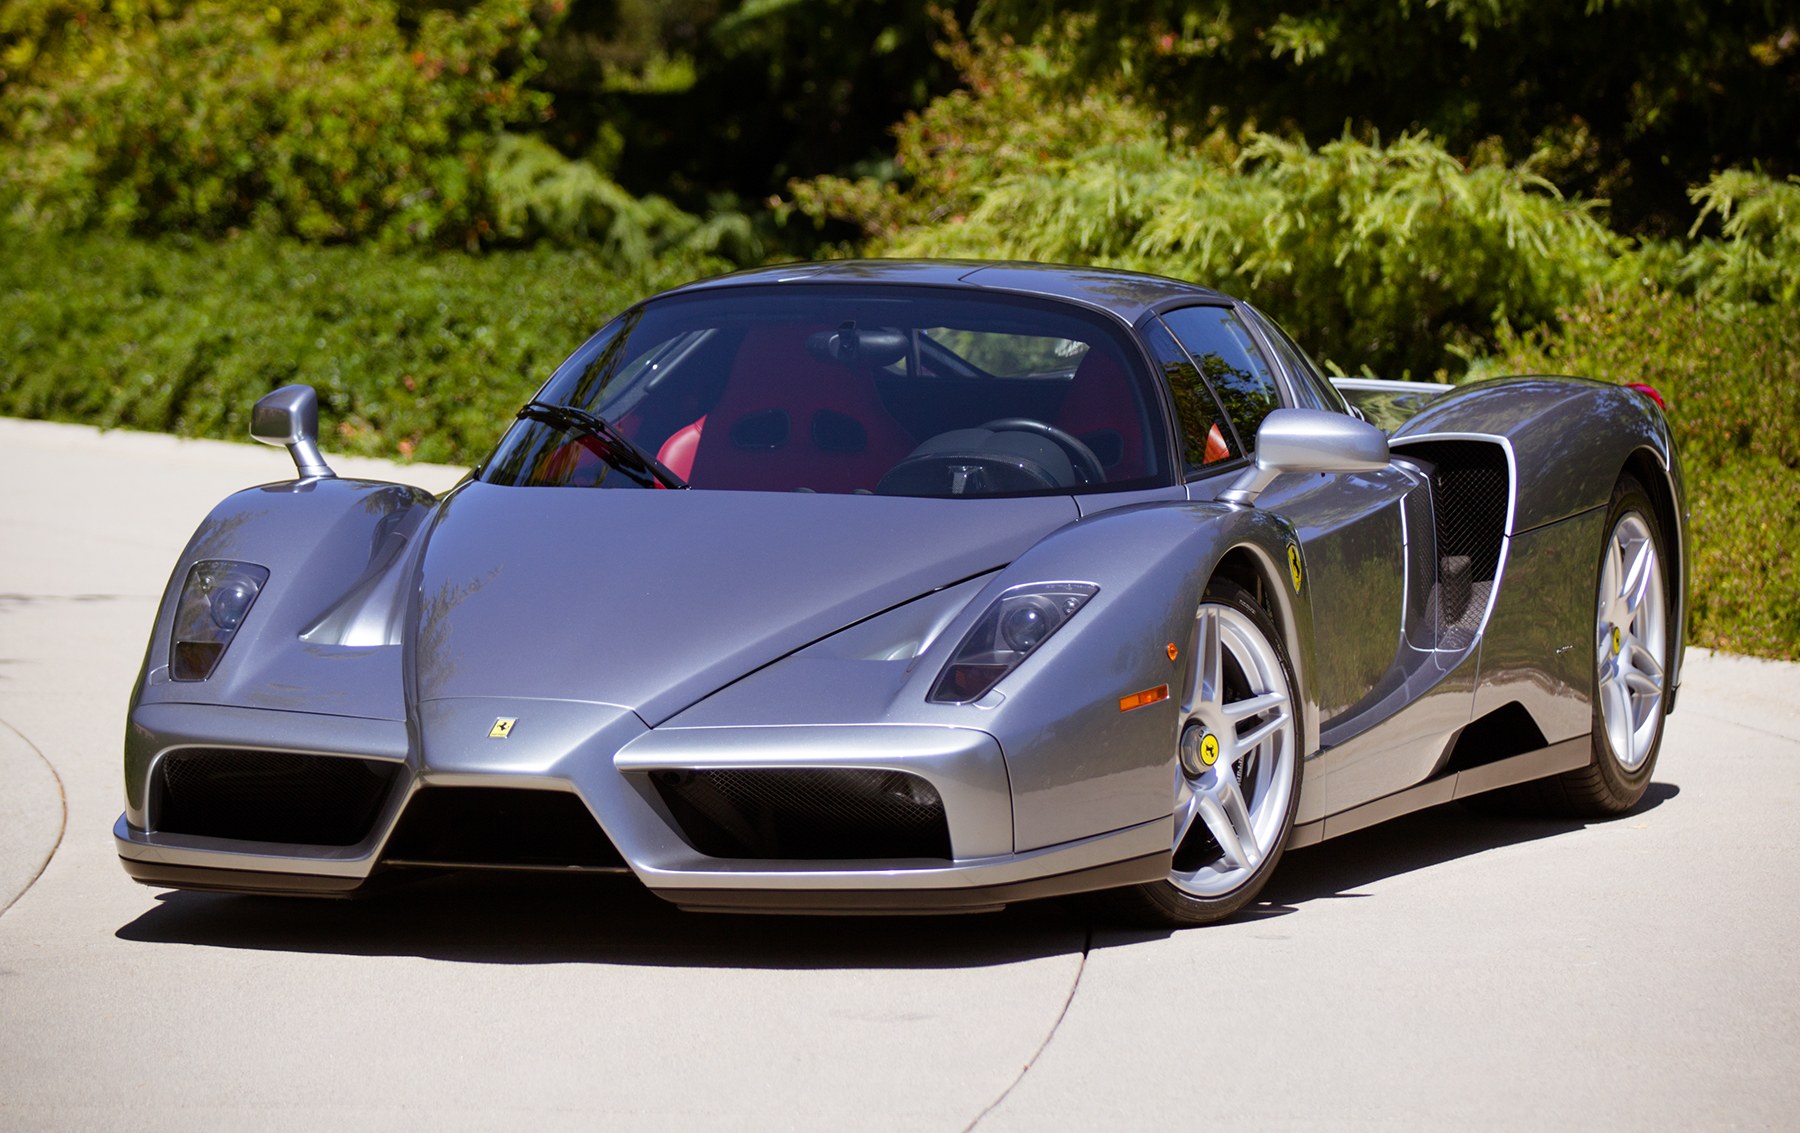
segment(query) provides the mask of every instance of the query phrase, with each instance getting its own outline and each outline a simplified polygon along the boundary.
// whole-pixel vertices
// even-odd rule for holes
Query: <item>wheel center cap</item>
[[[1220,756],[1220,742],[1217,736],[1208,731],[1199,720],[1189,722],[1183,731],[1179,746],[1179,759],[1184,773],[1191,779],[1197,779],[1217,763]]]
[[[1622,634],[1620,628],[1616,625],[1612,628],[1611,641],[1611,647],[1613,655],[1617,656],[1621,651],[1622,645]]]

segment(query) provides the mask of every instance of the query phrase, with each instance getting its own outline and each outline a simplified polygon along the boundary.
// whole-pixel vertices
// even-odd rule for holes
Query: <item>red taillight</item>
[[[1650,385],[1643,383],[1626,383],[1626,387],[1647,396],[1657,404],[1659,408],[1666,412],[1666,404],[1660,392]]]

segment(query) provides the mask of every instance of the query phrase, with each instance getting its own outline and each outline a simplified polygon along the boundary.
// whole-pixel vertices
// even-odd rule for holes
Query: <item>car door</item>
[[[1408,644],[1405,628],[1409,580],[1420,576],[1409,565],[1409,534],[1415,551],[1421,533],[1428,539],[1430,526],[1407,523],[1408,500],[1428,504],[1426,481],[1416,470],[1397,460],[1377,472],[1281,475],[1258,499],[1256,507],[1284,516],[1299,532],[1298,586],[1310,599],[1318,647],[1311,691],[1321,706],[1322,741],[1327,747],[1368,728],[1404,705],[1410,676],[1432,658]],[[1287,404],[1320,408],[1320,395],[1302,385],[1318,377],[1300,370],[1303,358],[1282,358],[1275,348],[1276,335],[1252,333],[1253,312],[1244,317],[1224,306],[1192,306],[1164,312],[1163,321],[1216,394],[1242,454],[1253,457],[1256,428],[1268,413]],[[1208,477],[1203,467],[1194,483],[1196,495],[1214,496],[1230,483],[1230,477]]]

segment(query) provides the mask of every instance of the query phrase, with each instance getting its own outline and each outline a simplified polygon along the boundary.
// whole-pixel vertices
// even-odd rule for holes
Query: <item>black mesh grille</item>
[[[1471,581],[1492,581],[1497,571],[1508,500],[1508,478],[1503,454],[1495,446],[1477,443],[1441,446],[1451,451],[1434,455],[1439,461],[1433,475],[1434,500],[1439,537],[1439,560],[1457,556],[1469,557]]]
[[[569,792],[522,789],[461,787],[424,787],[410,800],[382,856],[389,863],[603,869],[626,868],[621,856],[580,798]]]
[[[1437,542],[1437,576],[1431,593],[1436,603],[1438,649],[1462,649],[1473,643],[1498,571],[1510,490],[1505,454],[1498,446],[1484,442],[1448,441],[1405,446],[1404,452],[1432,462],[1432,494]]]
[[[652,780],[689,842],[702,853],[713,857],[817,860],[867,858],[951,858],[951,845],[942,801],[935,789],[920,777],[893,771],[857,769],[752,770],[653,772]]]
[[[398,773],[397,764],[346,757],[199,747],[171,752],[159,759],[153,785],[149,824],[158,832],[293,844],[352,846],[367,837]]]

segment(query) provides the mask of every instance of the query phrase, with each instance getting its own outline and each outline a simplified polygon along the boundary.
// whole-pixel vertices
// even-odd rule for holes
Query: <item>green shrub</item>
[[[1800,317],[1790,305],[1730,306],[1641,287],[1625,287],[1597,292],[1561,316],[1556,325],[1525,335],[1504,334],[1500,356],[1484,361],[1483,370],[1528,373],[1573,373],[1605,380],[1647,382],[1664,394],[1686,472],[1692,517],[1691,640],[1695,644],[1752,654],[1800,660],[1800,353]]]
[[[491,230],[482,172],[492,141],[505,127],[536,123],[549,107],[548,97],[524,86],[538,65],[532,51],[540,33],[527,0],[500,0],[403,12],[399,0],[315,0],[279,5],[213,0],[184,4],[117,5],[80,0],[26,0],[0,18],[0,43],[17,70],[0,89],[0,178],[14,221],[28,227],[72,229],[98,225],[142,232],[180,231],[216,236],[241,227],[334,242],[376,236],[395,242],[474,243]]]
[[[1532,167],[1485,160],[1467,166],[1424,135],[1407,135],[1385,144],[1346,137],[1317,148],[1262,133],[1190,143],[1143,105],[1101,85],[1069,91],[1068,59],[1054,47],[978,39],[952,48],[969,87],[939,99],[898,127],[897,162],[910,180],[903,186],[828,178],[792,185],[795,207],[816,218],[855,221],[880,254],[1014,258],[1113,266],[1187,278],[1241,294],[1276,314],[1314,352],[1344,368],[1396,377],[1461,369],[1465,358],[1490,344],[1496,322],[1533,326],[1579,296],[1587,280],[1608,270],[1624,244],[1599,221],[1591,204],[1565,200]]]
[[[1690,197],[1702,207],[1689,236],[1700,234],[1711,218],[1717,218],[1721,235],[1701,239],[1676,262],[1674,276],[1681,286],[1704,297],[1739,302],[1793,305],[1800,300],[1800,176],[1778,180],[1759,173],[1735,169],[1713,174],[1706,184],[1690,189]]]
[[[621,273],[612,261],[592,251],[543,249],[472,256],[461,253],[385,253],[354,247],[323,248],[259,237],[207,245],[171,240],[149,242],[99,235],[21,238],[0,233],[0,413],[201,436],[243,439],[254,399],[286,382],[307,382],[319,390],[327,448],[362,454],[461,463],[482,457],[516,408],[569,352],[611,315],[649,292],[728,267],[697,255],[668,260],[651,269]]]

